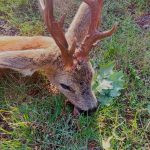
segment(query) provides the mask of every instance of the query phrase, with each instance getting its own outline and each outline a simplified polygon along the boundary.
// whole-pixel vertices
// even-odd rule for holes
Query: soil
[[[7,121],[10,117],[11,115],[9,113],[5,112],[1,114],[0,119],[0,127],[4,129],[5,131],[9,132],[13,131],[13,127],[12,129],[11,127],[8,123]],[[10,135],[6,133],[0,131],[0,140],[5,139],[10,139]]]
[[[143,29],[150,29],[150,14],[145,14],[141,16],[136,19],[136,23]]]
[[[103,149],[99,147],[97,142],[95,141],[89,141],[88,146],[88,150],[101,150]]]
[[[0,37],[1,35],[6,36],[7,35],[8,36],[12,36],[19,35],[19,30],[16,28],[11,26],[11,24],[10,26],[8,22],[2,19],[0,19]]]
[[[133,14],[134,16],[136,9],[136,4],[135,3],[131,3],[128,7],[128,9],[132,16]]]

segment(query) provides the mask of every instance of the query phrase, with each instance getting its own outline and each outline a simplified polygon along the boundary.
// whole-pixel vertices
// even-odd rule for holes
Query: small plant
[[[113,102],[114,98],[115,98],[121,95],[121,92],[120,92],[124,87],[124,78],[123,80],[124,75],[122,71],[120,71],[118,72],[113,70],[114,68],[114,63],[112,62],[107,64],[106,64],[102,66],[99,64],[98,66],[98,70],[96,74],[95,75],[93,85],[93,89],[95,92],[97,98],[102,105],[109,105]]]

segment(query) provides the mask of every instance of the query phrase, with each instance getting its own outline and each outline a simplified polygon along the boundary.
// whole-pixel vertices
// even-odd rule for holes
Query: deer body
[[[0,68],[9,68],[17,71],[25,75],[32,75],[36,71],[42,69],[45,73],[48,78],[52,83],[58,87],[58,88],[68,99],[75,107],[75,109],[87,111],[97,108],[97,101],[92,91],[91,86],[92,79],[93,75],[93,70],[90,62],[86,59],[83,58],[88,56],[87,55],[92,46],[98,39],[106,37],[112,35],[113,32],[115,32],[116,27],[115,27],[108,31],[99,34],[97,31],[94,35],[91,31],[95,32],[98,24],[98,18],[96,13],[94,12],[97,8],[97,12],[101,13],[102,4],[102,0],[85,0],[86,3],[82,3],[77,13],[66,34],[63,35],[60,24],[54,20],[53,15],[53,0],[39,0],[41,5],[41,6],[49,32],[51,33],[52,37],[45,37],[41,36],[37,37],[0,37]],[[92,20],[93,17],[97,22]],[[80,49],[77,45],[81,45]],[[83,48],[84,52],[80,51]],[[83,59],[79,60],[81,56]],[[91,5],[91,11],[89,6]],[[92,25],[92,22],[96,23]],[[85,46],[89,44],[89,47]],[[93,37],[91,39],[88,37]],[[91,13],[93,10],[93,14]],[[87,36],[85,35],[90,34]]]
[[[33,49],[46,48],[51,46],[51,43],[55,42],[49,37],[39,36],[30,37],[22,36],[17,36],[11,37],[13,36],[3,36],[1,37],[0,38],[0,52],[5,51],[11,51],[16,50],[14,51],[21,50],[26,50]]]

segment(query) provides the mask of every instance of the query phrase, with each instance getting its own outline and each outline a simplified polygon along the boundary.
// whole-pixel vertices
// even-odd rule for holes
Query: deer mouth
[[[69,99],[69,100],[66,101],[67,104],[67,102],[70,103],[72,105],[73,105],[74,108],[73,113],[74,116],[77,116],[81,114],[90,116],[91,115],[95,112],[96,112],[96,111],[98,107],[98,103],[94,106],[96,107],[88,108],[84,109],[79,107],[79,105],[78,107],[76,102],[78,101],[74,101]]]
[[[84,110],[80,108],[77,106],[76,105],[73,101],[67,100],[69,101],[65,101],[71,104],[74,108],[73,109],[73,115],[75,116],[79,116],[81,114],[88,116],[91,116],[95,111],[96,113],[96,111],[98,107],[98,105],[96,105],[96,107],[86,110]]]
[[[90,109],[86,111],[82,110],[79,108],[74,106],[73,114],[74,116],[78,116],[78,115],[82,114],[86,116],[91,116],[95,111],[96,113],[97,108],[98,107],[96,107],[92,109]]]

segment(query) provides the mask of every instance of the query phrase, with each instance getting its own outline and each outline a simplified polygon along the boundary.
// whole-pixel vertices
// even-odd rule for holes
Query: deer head
[[[53,14],[53,0],[39,0],[40,4],[43,14],[45,23],[54,41],[51,40],[52,45],[46,49],[41,49],[21,51],[16,51],[0,52],[0,68],[10,68],[21,72],[26,75],[31,74],[37,70],[42,69],[44,70],[48,78],[52,83],[58,87],[58,88],[68,99],[75,107],[75,110],[80,110],[87,111],[95,109],[97,106],[97,101],[94,94],[93,94],[91,86],[93,74],[93,70],[88,58],[89,53],[98,41],[110,36],[116,31],[117,26],[115,24],[112,29],[107,31],[101,32],[98,31],[98,25],[102,21],[98,19],[101,18],[102,8],[103,4],[103,0],[84,0],[86,6],[83,10],[88,12],[82,14],[87,21],[87,25],[83,24],[77,26],[73,25],[74,27],[74,32],[80,28],[84,30],[83,34],[79,36],[78,33],[71,35],[68,30],[66,36],[63,30],[64,16],[62,17],[60,21],[56,21]],[[82,18],[79,14],[78,18]],[[84,29],[80,27],[85,27]],[[84,16],[86,13],[86,17]]]

